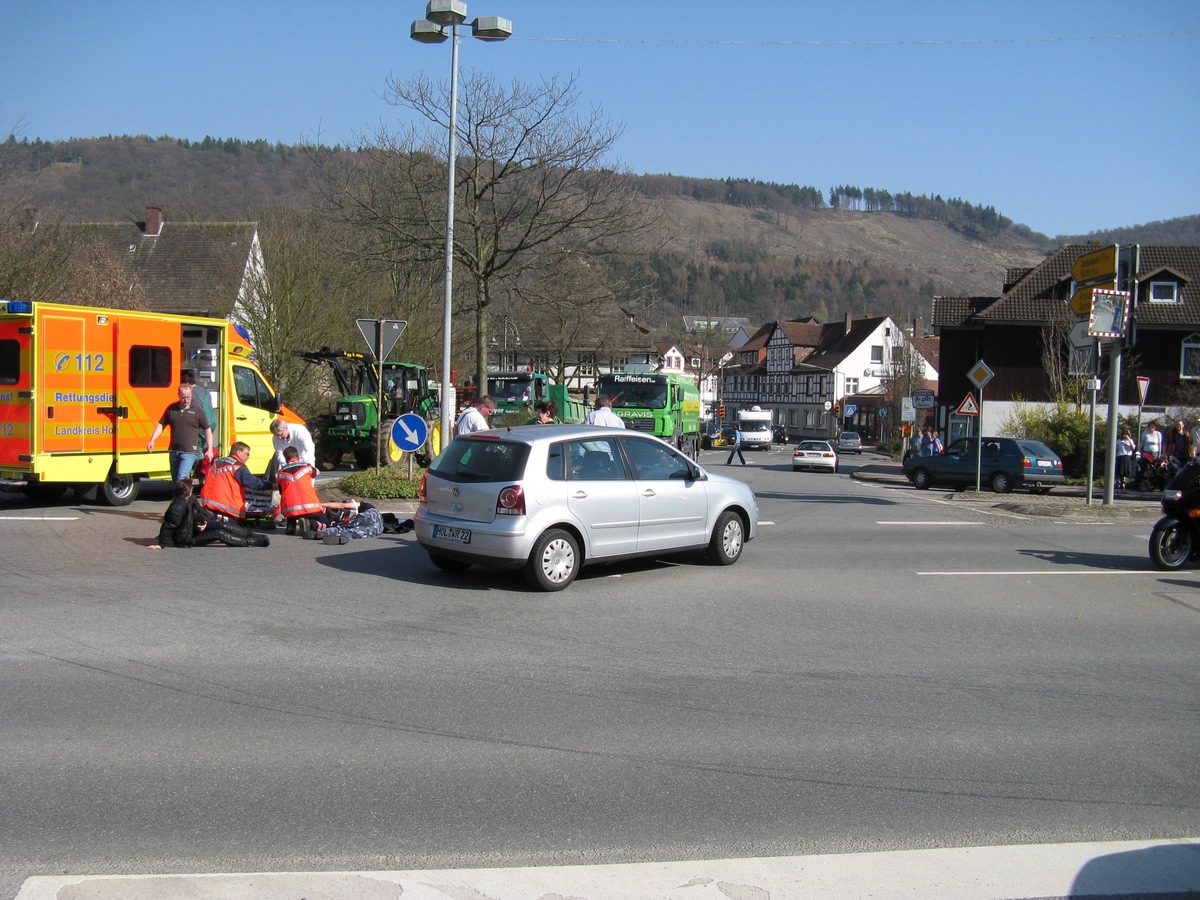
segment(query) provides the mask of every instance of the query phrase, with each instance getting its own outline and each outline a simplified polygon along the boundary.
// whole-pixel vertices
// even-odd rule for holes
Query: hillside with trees
[[[1062,241],[1200,243],[1200,216],[1054,241],[1010,220],[992,206],[871,187],[840,185],[825,189],[733,178],[721,180],[645,174],[622,179],[644,214],[637,233],[616,252],[606,252],[617,236],[590,240],[585,251],[615,301],[661,338],[679,338],[682,315],[743,315],[755,321],[813,316],[819,319],[887,314],[903,319],[928,314],[932,296],[997,294],[1008,266],[1034,265]],[[420,283],[385,272],[386,226],[369,238],[352,216],[337,217],[331,203],[330,172],[359,173],[382,158],[411,157],[410,183],[427,173],[433,187],[423,202],[428,216],[413,218],[409,237],[437,228],[438,160],[414,136],[377,136],[360,147],[306,147],[216,138],[195,142],[179,139],[120,136],[52,142],[9,139],[4,146],[6,164],[0,194],[9,209],[45,222],[139,221],[148,205],[162,206],[168,221],[259,221],[268,258],[273,237],[301,229],[298,221],[308,216],[329,220],[319,228],[326,253],[343,256],[345,267],[328,261],[322,281],[334,296],[377,291],[376,306],[402,291],[436,304],[436,233],[423,245],[422,258],[431,267]],[[519,282],[537,281],[543,291],[563,275],[515,267],[506,288],[520,292]],[[342,187],[343,212],[358,202],[347,182]],[[572,85],[566,83],[557,102],[570,107]],[[498,308],[505,304],[501,290],[494,299]],[[364,244],[385,240],[368,253]]]

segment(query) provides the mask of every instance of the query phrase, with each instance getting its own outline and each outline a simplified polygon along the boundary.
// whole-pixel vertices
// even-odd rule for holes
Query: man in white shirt
[[[271,424],[272,440],[278,464],[281,468],[286,462],[283,453],[284,449],[289,446],[295,447],[302,461],[312,466],[316,467],[315,445],[310,432],[304,425],[289,423],[281,418],[275,418]]]
[[[597,399],[595,409],[585,417],[583,424],[619,428],[625,428],[625,422],[611,410],[612,400],[608,395],[599,395]]]
[[[488,419],[494,414],[496,406],[494,399],[489,395],[485,394],[477,400],[475,404],[467,407],[458,418],[456,426],[456,434],[463,435],[491,429]]]

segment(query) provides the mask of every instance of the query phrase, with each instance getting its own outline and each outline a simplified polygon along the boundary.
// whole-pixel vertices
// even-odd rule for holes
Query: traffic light
[[[718,406],[718,419],[723,421],[725,417],[726,413],[726,407],[724,403],[720,403]]]
[[[832,411],[832,413],[835,418],[840,416],[841,412],[841,408],[840,404],[834,404]]]

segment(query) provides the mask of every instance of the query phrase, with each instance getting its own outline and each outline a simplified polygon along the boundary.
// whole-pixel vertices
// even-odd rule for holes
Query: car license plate
[[[434,525],[432,535],[434,539],[463,544],[469,544],[471,539],[471,531],[467,529],[438,525]]]
[[[1052,468],[1053,464],[1050,460],[1040,460],[1040,458],[1037,462],[1038,466]]]

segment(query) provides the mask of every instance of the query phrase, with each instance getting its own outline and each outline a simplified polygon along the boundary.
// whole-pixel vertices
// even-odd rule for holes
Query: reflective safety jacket
[[[313,480],[317,472],[315,468],[301,460],[297,460],[283,466],[278,472],[276,476],[281,496],[280,512],[286,519],[323,512],[323,506],[319,499]]]
[[[214,462],[201,490],[201,503],[207,508],[215,512],[238,519],[245,517],[245,496],[243,487],[237,476],[238,469],[244,465],[235,457],[223,457]]]

